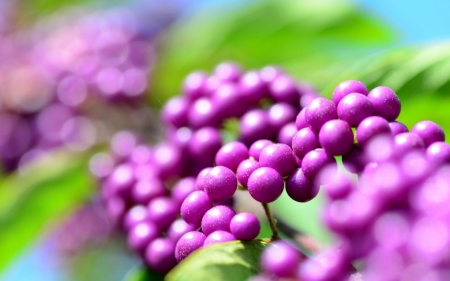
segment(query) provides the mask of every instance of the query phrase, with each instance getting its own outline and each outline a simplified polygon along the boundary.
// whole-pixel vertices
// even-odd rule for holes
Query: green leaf
[[[169,97],[178,93],[183,78],[190,72],[196,69],[211,71],[216,64],[224,60],[235,60],[247,68],[258,68],[268,64],[277,64],[286,68],[293,76],[315,83],[322,89],[324,81],[328,81],[348,66],[348,62],[356,61],[362,56],[382,47],[389,46],[394,40],[394,34],[386,25],[369,15],[355,8],[350,2],[344,1],[321,0],[317,1],[304,0],[290,1],[255,1],[248,5],[242,5],[232,8],[220,6],[215,9],[206,9],[180,22],[169,32],[155,69],[153,80],[153,93],[149,96],[154,105],[160,106]]]
[[[181,281],[185,280],[208,281],[218,281],[220,280],[227,281],[231,280],[236,281],[245,281],[251,276],[259,273],[259,257],[262,251],[268,243],[259,240],[255,240],[250,242],[235,241],[226,243],[212,245],[197,251],[192,254],[173,269],[166,277],[165,281]]]
[[[124,281],[162,281],[164,280],[164,276],[160,274],[154,272],[143,266],[139,266],[131,270],[123,280]]]
[[[28,246],[34,242],[39,236],[48,229],[50,223],[66,214],[88,198],[94,190],[92,182],[87,170],[87,156],[80,153],[75,154],[60,152],[56,152],[51,154],[23,170],[11,175],[0,184],[0,247],[1,251],[0,260],[0,272]]]

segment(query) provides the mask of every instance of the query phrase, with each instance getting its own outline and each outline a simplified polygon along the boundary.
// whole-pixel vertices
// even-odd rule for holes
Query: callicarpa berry
[[[372,115],[373,111],[373,106],[370,100],[364,95],[357,93],[352,93],[345,96],[339,103],[337,107],[338,117],[343,120],[347,122],[352,127],[357,127],[362,120]]]
[[[297,269],[298,264],[300,260],[300,256],[297,250],[292,246],[284,241],[275,241],[268,246],[263,252],[261,256],[261,267],[263,271],[267,273],[275,276],[281,278],[291,278],[295,277]]]
[[[208,235],[213,232],[219,230],[230,231],[230,223],[235,214],[235,213],[231,207],[220,205],[212,208],[206,212],[202,219],[201,226],[202,230],[205,235]]]
[[[282,175],[280,176],[286,176],[290,174],[295,168],[296,164],[294,155],[291,148],[284,144],[271,144],[263,149],[260,155],[259,160],[261,167],[269,167],[274,169]]]
[[[367,96],[368,92],[366,87],[362,82],[354,80],[349,80],[341,83],[336,87],[333,93],[332,98],[333,101],[337,106],[343,98],[348,95],[354,93],[358,93]]]
[[[233,171],[226,167],[222,166],[216,166],[210,170],[208,174],[204,177],[205,183],[204,187],[205,191],[212,200],[217,201],[223,201],[229,199],[235,192],[237,188],[237,179]]]
[[[319,139],[317,134],[309,127],[301,129],[294,135],[294,136],[292,140],[292,147],[294,155],[298,157],[299,159],[303,159],[303,158],[308,152],[320,147]]]
[[[445,134],[442,128],[437,124],[431,121],[421,121],[414,125],[411,131],[411,132],[416,134],[420,136],[424,142],[425,147],[427,147],[436,142],[441,142],[445,141]]]
[[[371,102],[373,106],[373,110],[374,114],[382,117],[389,121],[395,121],[399,115],[401,110],[401,104],[399,99],[393,90],[387,87],[383,86],[379,86],[370,91],[367,96]]]
[[[178,216],[178,205],[175,201],[170,198],[164,197],[159,197],[154,199],[149,203],[148,208],[148,219],[153,222],[162,230],[166,230]]]
[[[197,231],[192,231],[184,234],[178,241],[175,248],[175,257],[178,262],[182,261],[184,259],[196,250],[202,247],[206,238],[205,234],[202,233]]]
[[[271,168],[267,167],[261,167],[253,172],[249,177],[247,186],[250,194],[253,198],[259,202],[264,203],[269,203],[274,201],[280,197],[284,189],[284,182],[282,176],[275,170]]]
[[[207,246],[218,243],[222,243],[236,240],[236,236],[235,238],[234,235],[229,232],[221,230],[217,230],[209,234],[206,238],[204,242],[203,246]]]
[[[255,170],[261,167],[258,161],[252,159],[249,159],[242,161],[237,170],[236,175],[239,182],[243,187],[247,187],[249,177]]]
[[[304,175],[301,169],[297,169],[286,179],[286,191],[290,198],[291,198],[295,201],[300,202],[307,202],[315,198],[319,191],[320,186],[309,181]]]
[[[314,131],[318,132],[324,123],[331,120],[338,118],[336,106],[333,102],[325,98],[320,97],[313,100],[306,108],[305,114],[305,118],[308,124]]]
[[[216,165],[220,166],[224,166],[235,172],[238,167],[240,163],[249,157],[249,152],[247,147],[243,143],[239,142],[231,142],[226,144],[220,148],[216,155],[215,159]]]
[[[397,135],[401,133],[405,133],[409,132],[408,128],[403,123],[396,121],[392,121],[394,122],[390,122],[389,125],[393,136]]]
[[[160,273],[166,273],[170,271],[177,263],[174,255],[176,242],[170,239],[166,238],[157,238],[149,243],[148,247],[146,249],[145,256],[145,260],[146,264],[154,270]]]
[[[181,206],[181,215],[185,221],[189,224],[195,225],[196,226],[200,226],[203,215],[213,206],[213,202],[206,192],[202,191],[194,191],[185,199]]]
[[[346,121],[340,120],[332,120],[325,123],[320,130],[319,135],[319,141],[321,145],[328,154],[333,155],[343,155],[349,152],[353,145],[353,133],[350,126]]]
[[[273,144],[273,142],[269,140],[263,139],[259,140],[258,140],[251,145],[249,151],[249,155],[255,159],[257,162],[259,159],[259,157],[262,150],[267,146]]]

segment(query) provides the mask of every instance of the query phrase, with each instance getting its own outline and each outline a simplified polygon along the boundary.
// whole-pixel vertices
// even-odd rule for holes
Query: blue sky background
[[[450,17],[447,12],[450,11],[450,1],[434,0],[423,1],[419,0],[359,0],[355,3],[360,7],[387,22],[397,30],[400,36],[398,43],[400,45],[407,45],[417,43],[431,42],[445,40],[450,38]],[[67,280],[67,273],[58,269],[54,254],[47,245],[41,245],[33,248],[11,267],[0,279],[4,281],[20,281],[24,280],[43,281],[56,281]],[[195,5],[200,6],[205,5],[208,1],[197,1]],[[225,0],[218,0],[214,1],[209,1],[208,5],[212,3],[225,2]],[[226,1],[228,6],[231,2],[242,3],[242,1]]]

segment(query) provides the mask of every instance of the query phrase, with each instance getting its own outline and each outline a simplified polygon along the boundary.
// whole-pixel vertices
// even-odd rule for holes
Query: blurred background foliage
[[[428,119],[440,123],[446,132],[450,131],[449,111],[450,99],[450,43],[442,42],[417,45],[399,46],[400,37],[394,26],[350,1],[314,0],[282,1],[219,1],[218,5],[199,1],[181,1],[167,1],[179,5],[180,13],[176,15],[176,20],[157,38],[158,48],[157,59],[150,77],[151,82],[146,102],[156,110],[170,97],[179,93],[183,78],[190,72],[197,69],[209,71],[218,63],[224,60],[235,60],[248,69],[258,68],[268,64],[275,64],[283,67],[296,78],[313,83],[324,96],[330,97],[335,86],[340,82],[347,79],[361,80],[370,88],[383,85],[393,88],[401,97],[403,109],[400,119],[410,127],[419,120]],[[65,261],[56,263],[49,269],[55,273],[39,277],[29,263],[42,266],[41,252],[58,254],[45,243],[48,234],[64,218],[78,207],[96,195],[97,190],[88,173],[87,160],[94,150],[76,154],[65,151],[55,151],[22,171],[0,176],[0,280],[25,280],[27,270],[34,276],[33,280],[121,280],[129,269],[137,264],[137,259],[123,246],[123,238],[113,238],[102,244]],[[138,7],[149,4],[144,1],[71,0],[67,1],[44,0],[32,1],[21,0],[13,2],[16,7],[9,17],[15,28],[27,29],[40,20],[56,14],[62,16],[66,8],[81,5],[98,9],[119,4]],[[296,204],[284,196],[273,205],[277,216],[301,231],[314,236],[325,243],[330,239],[318,221],[321,196],[307,204]],[[131,274],[133,280],[145,280],[149,278]],[[58,259],[57,257],[46,261],[48,263]],[[38,272],[45,270],[37,267]]]

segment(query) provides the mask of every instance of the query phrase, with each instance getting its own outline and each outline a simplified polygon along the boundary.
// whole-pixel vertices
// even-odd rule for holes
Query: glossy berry
[[[302,170],[305,177],[310,181],[316,184],[323,184],[330,180],[337,168],[336,160],[323,149],[316,149],[308,152],[302,160]]]
[[[217,230],[209,234],[206,238],[203,245],[205,247],[214,244],[218,243],[222,243],[236,240],[235,236],[229,232],[221,230]]]
[[[339,103],[337,109],[338,117],[343,120],[347,122],[352,127],[357,127],[362,120],[372,115],[373,111],[373,107],[371,101],[365,95],[357,93],[350,93],[343,98]]]
[[[366,87],[362,82],[354,80],[350,80],[342,82],[335,88],[335,89],[332,96],[332,100],[337,106],[343,98],[348,95],[352,93],[358,93],[367,96],[368,92]]]
[[[193,225],[188,224],[185,220],[180,218],[174,221],[169,228],[167,232],[167,237],[171,239],[176,243],[184,234],[188,232],[193,231],[197,228]]]
[[[291,78],[285,75],[281,75],[274,80],[274,81],[270,83],[269,93],[271,98],[276,102],[285,102],[293,105],[298,103],[300,98],[300,94],[298,91],[295,81]]]
[[[293,137],[294,137],[298,130],[295,123],[293,122],[291,122],[282,127],[278,134],[277,139],[278,143],[287,144],[285,145],[291,146]]]
[[[298,131],[294,136],[292,140],[292,148],[294,155],[300,159],[302,159],[308,152],[320,147],[319,139],[317,133],[314,132],[309,126]]]
[[[376,116],[372,116],[364,119],[358,126],[356,132],[356,137],[359,145],[364,148],[370,141],[374,137],[380,135],[386,135],[384,134],[391,135],[391,131],[388,122],[384,119],[380,117]]]
[[[313,100],[306,108],[305,114],[305,118],[310,127],[315,131],[318,132],[324,123],[331,120],[338,118],[337,113],[336,105],[331,101],[325,98],[320,97]]]
[[[155,271],[163,274],[169,272],[177,263],[174,255],[176,242],[170,239],[166,238],[158,238],[149,243],[146,249],[145,256],[145,261],[148,266]]]
[[[246,144],[250,144],[260,139],[266,139],[270,138],[275,135],[274,130],[270,126],[267,113],[264,111],[259,109],[255,109],[249,111],[241,117],[240,124],[239,132],[241,140]]]
[[[398,156],[402,156],[407,153],[413,150],[416,150],[425,149],[425,145],[424,142],[420,136],[414,133],[403,133],[396,135],[394,139],[394,154]]]
[[[204,87],[207,80],[207,74],[203,72],[197,71],[198,72],[193,72],[186,77],[183,84],[183,93],[187,96],[189,100],[193,101],[205,95]]]
[[[182,261],[184,259],[196,250],[202,247],[206,237],[203,233],[196,231],[192,231],[183,235],[178,241],[175,248],[175,257],[178,262]]]
[[[126,212],[123,222],[123,227],[125,231],[129,231],[131,228],[139,223],[147,220],[148,218],[148,214],[147,209],[145,206],[141,205],[136,205]]]
[[[217,128],[209,127],[204,127],[195,132],[189,144],[189,151],[192,156],[196,161],[204,163],[212,163],[217,152],[221,147],[221,138],[220,133]]]
[[[148,244],[159,236],[159,229],[154,223],[150,222],[141,222],[130,229],[128,233],[127,241],[130,248],[136,251],[141,255],[145,254],[145,250]]]
[[[217,201],[223,201],[229,199],[235,192],[237,188],[237,179],[233,171],[226,167],[222,166],[216,166],[210,170],[208,174],[204,177],[205,183],[204,187],[205,191],[212,200]]]
[[[216,165],[220,166],[224,166],[235,172],[240,163],[249,157],[249,153],[248,149],[244,144],[240,142],[235,141],[226,144],[220,148],[216,155],[215,159]]]
[[[269,140],[265,139],[260,139],[262,140],[258,140],[251,145],[249,151],[249,155],[255,159],[257,162],[259,159],[259,157],[262,150],[267,146],[273,144],[273,142]]]
[[[290,198],[291,198],[295,201],[300,202],[307,202],[311,200],[316,197],[319,191],[320,186],[312,183],[305,177],[301,169],[297,169],[286,179],[286,191]]]
[[[319,141],[321,145],[328,154],[333,155],[341,155],[345,154],[349,152],[353,145],[353,133],[350,126],[346,121],[340,120],[332,120],[325,123],[322,127],[319,133]]]
[[[180,174],[183,166],[183,156],[181,150],[177,147],[171,144],[165,143],[157,145],[154,149],[154,153],[153,162],[158,172],[159,177],[164,180],[172,176]]]
[[[347,176],[343,174],[338,174],[332,181],[324,186],[324,191],[328,198],[332,200],[337,200],[345,198],[354,188],[354,184],[352,180]]]
[[[259,221],[257,217],[251,213],[246,212],[242,212],[235,215],[232,219],[230,223],[230,230],[233,235],[239,240],[249,241],[255,239],[259,235],[261,227]]]
[[[260,72],[254,71],[250,71],[244,74],[239,82],[239,84],[242,94],[244,100],[251,104],[257,104],[260,100],[264,98],[268,95],[268,91],[266,83],[261,76]]]
[[[211,98],[203,97],[196,100],[190,107],[188,113],[188,125],[193,128],[196,129],[209,126],[216,126],[220,122],[218,113],[215,108],[214,104]]]
[[[389,121],[395,121],[399,115],[401,110],[401,105],[400,101],[398,97],[393,90],[387,87],[383,86],[379,86],[370,91],[367,96],[372,103],[374,112],[375,115],[380,116],[384,118]]]
[[[444,142],[436,142],[427,147],[426,156],[428,161],[435,164],[448,163],[450,163],[450,145]]]
[[[273,104],[268,110],[267,114],[268,116],[268,120],[271,127],[277,132],[285,125],[295,120],[297,114],[296,110],[293,106],[289,104],[284,102],[280,102],[280,103]]]
[[[236,174],[238,181],[243,187],[247,187],[248,180],[251,174],[257,169],[261,167],[258,161],[252,159],[249,159],[242,161],[240,165],[238,166]]]
[[[163,196],[167,196],[168,192],[161,180],[154,178],[150,179],[144,179],[139,181],[132,187],[131,194],[132,198],[135,203],[145,205],[155,198]]]
[[[396,121],[392,121],[394,122],[390,122],[389,125],[390,128],[393,136],[397,135],[401,133],[405,133],[409,132],[408,128],[403,123]]]
[[[196,190],[199,190],[204,191],[205,181],[205,177],[209,172],[212,168],[210,167],[206,168],[204,168],[204,169],[200,171],[197,177],[195,185]]]
[[[181,206],[181,205],[188,195],[195,191],[195,187],[196,179],[193,177],[188,177],[181,179],[174,185],[172,189],[171,196],[175,203],[179,206]]]
[[[189,103],[188,99],[184,97],[178,96],[179,97],[174,97],[169,100],[165,105],[162,110],[162,120],[164,124],[173,126],[179,128],[186,126],[188,123],[188,117],[187,117],[190,104]]]
[[[225,83],[220,85],[218,89],[213,92],[212,99],[215,109],[220,120],[222,120],[233,117],[238,117],[245,113],[248,108],[247,104],[242,98],[242,94],[240,88],[235,84],[229,83]]]
[[[259,202],[264,203],[269,203],[274,201],[279,198],[282,193],[284,189],[284,182],[282,176],[275,170],[271,168],[267,167],[261,167],[253,172],[249,177],[247,186],[250,194],[253,198]]]
[[[211,198],[203,191],[195,191],[189,195],[184,201],[181,206],[181,214],[184,220],[189,224],[196,226],[200,226],[203,216],[213,205]]]
[[[275,241],[268,246],[263,252],[261,256],[261,267],[263,271],[271,275],[281,278],[291,278],[295,276],[300,259],[298,251],[291,245],[284,241]]]
[[[230,223],[235,214],[232,208],[223,205],[219,205],[212,208],[206,212],[202,219],[201,226],[202,230],[205,235],[208,235],[213,232],[219,230],[230,231]]]
[[[177,218],[178,214],[178,206],[176,202],[169,198],[165,197],[159,197],[154,199],[149,203],[148,208],[148,219],[156,224],[161,230],[165,230],[169,228],[173,221]]]
[[[299,112],[296,118],[296,121],[295,121],[297,129],[300,130],[304,128],[309,127],[309,125],[307,121],[306,120],[305,115],[306,107]]]
[[[240,77],[242,72],[242,68],[237,63],[231,62],[223,62],[216,66],[214,70],[214,75],[219,79],[225,82],[236,82],[238,81]]]
[[[420,136],[424,142],[425,147],[427,147],[436,142],[441,142],[445,141],[445,134],[442,128],[437,124],[431,121],[421,121],[414,125],[411,131],[411,132],[416,134]]]
[[[261,167],[269,167],[274,169],[282,175],[280,176],[286,176],[290,174],[294,170],[296,165],[295,158],[293,154],[292,149],[288,146],[284,144],[271,144],[263,149],[260,155],[259,160]]]

